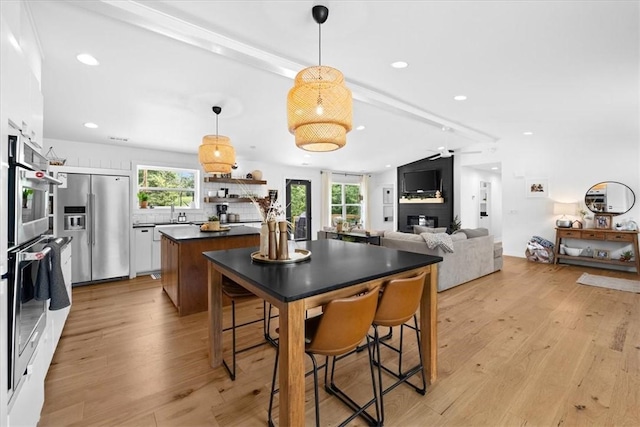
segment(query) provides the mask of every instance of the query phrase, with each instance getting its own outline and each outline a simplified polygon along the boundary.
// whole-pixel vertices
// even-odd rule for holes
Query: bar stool
[[[373,425],[380,425],[378,399],[371,346],[367,346],[369,350],[369,361],[372,386],[373,398],[362,406],[358,404],[336,387],[328,388],[327,381],[328,359],[351,352],[357,348],[359,343],[366,337],[368,343],[370,339],[368,333],[376,310],[379,290],[377,288],[364,294],[352,297],[333,300],[325,305],[323,313],[305,320],[305,352],[311,359],[314,368],[304,376],[312,374],[314,379],[315,411],[316,426],[320,426],[318,387],[318,369],[325,368],[325,387],[329,393],[334,395],[355,412],[339,425],[343,426],[360,415]],[[274,426],[272,415],[274,395],[279,391],[275,387],[279,354],[277,347],[273,375],[268,415],[269,421],[269,426]],[[325,356],[325,362],[323,366],[318,366],[315,355]],[[376,417],[373,417],[365,411],[371,405],[375,405]],[[334,362],[331,376],[333,384],[333,377],[335,366]]]
[[[236,324],[236,303],[258,298],[257,296],[238,284],[223,276],[222,285],[222,291],[231,301],[231,326],[223,329],[224,332],[232,330],[232,363],[231,368],[223,358],[223,364],[229,374],[231,380],[235,381],[236,375],[236,355],[268,343],[277,346],[276,339],[270,336],[270,325],[271,319],[278,316],[271,316],[272,307],[270,303],[267,310],[267,303],[263,301],[263,314],[262,318],[257,319],[239,324]],[[265,341],[257,343],[239,350],[236,347],[236,329],[242,327],[257,323],[263,321],[263,332]]]
[[[393,279],[382,290],[373,322],[374,334],[374,342],[376,349],[374,356],[375,363],[378,367],[378,379],[381,413],[380,423],[384,423],[384,395],[403,383],[409,385],[422,395],[426,394],[426,381],[423,368],[420,335],[416,313],[419,306],[423,290],[426,273],[406,279]],[[405,326],[415,331],[417,342],[419,361],[417,365],[406,371],[402,371],[403,343],[403,330]],[[400,326],[400,338],[399,349],[381,340],[377,329],[381,326],[391,327]],[[398,354],[398,366],[396,373],[382,364],[380,351],[381,345],[392,350]],[[398,380],[387,388],[383,388],[382,374],[383,369]],[[413,375],[420,373],[422,381],[422,386],[417,386],[408,381]],[[412,317],[414,321],[414,326],[406,324]]]

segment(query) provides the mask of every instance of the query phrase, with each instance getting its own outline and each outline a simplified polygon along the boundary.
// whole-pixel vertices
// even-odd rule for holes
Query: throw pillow
[[[419,234],[424,240],[429,248],[432,249],[436,247],[439,247],[445,252],[453,253],[454,251],[453,243],[452,239],[450,235],[446,233],[431,233],[428,232],[424,233]]]
[[[414,234],[420,234],[425,232],[436,233],[445,233],[446,231],[446,227],[435,228],[417,225],[414,225],[413,228]]]

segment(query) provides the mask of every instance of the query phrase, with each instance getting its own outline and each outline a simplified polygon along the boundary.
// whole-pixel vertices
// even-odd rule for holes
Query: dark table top
[[[183,226],[170,227],[172,226],[159,228],[159,232],[171,239],[178,242],[199,239],[208,239],[246,235],[259,234],[260,232],[259,228],[244,226],[237,226],[229,227],[229,231],[208,231],[206,232],[200,231],[200,225],[181,225]]]
[[[204,252],[204,256],[213,263],[230,269],[243,278],[281,301],[290,302],[397,273],[441,262],[441,257],[403,251],[377,246],[326,239],[312,241],[298,242],[298,248],[310,250],[312,254],[310,259],[298,263],[286,264],[268,264],[252,261],[250,256],[257,248],[246,248]]]

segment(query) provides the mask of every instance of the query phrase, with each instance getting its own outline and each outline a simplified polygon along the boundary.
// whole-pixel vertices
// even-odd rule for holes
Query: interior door
[[[311,240],[311,182],[307,180],[287,180],[286,189],[286,194],[287,206],[286,211],[287,219],[292,226],[294,239],[297,241],[304,240]]]

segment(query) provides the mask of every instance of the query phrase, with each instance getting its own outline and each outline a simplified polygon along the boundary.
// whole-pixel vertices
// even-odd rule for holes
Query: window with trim
[[[331,215],[332,223],[335,223],[335,218],[340,217],[351,225],[362,224],[362,214],[363,210],[362,205],[362,199],[360,188],[360,184],[337,183],[333,181],[332,185],[331,206]]]
[[[200,190],[200,170],[165,167],[139,165],[137,168],[138,179],[137,184],[137,191],[140,201],[142,193],[146,194],[148,205],[159,208],[174,206],[181,209],[198,209],[200,206],[199,198]]]

